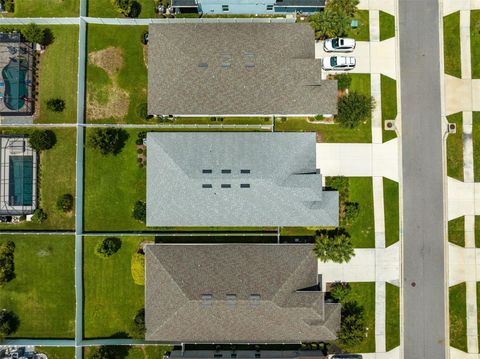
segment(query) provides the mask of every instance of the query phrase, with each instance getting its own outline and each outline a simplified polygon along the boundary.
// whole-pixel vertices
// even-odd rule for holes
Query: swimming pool
[[[33,202],[33,156],[9,156],[9,204],[12,206],[31,206]]]
[[[2,69],[2,76],[5,84],[4,101],[5,104],[8,109],[16,111],[21,109],[24,105],[28,94],[28,89],[26,83],[27,68],[22,61],[12,60]]]

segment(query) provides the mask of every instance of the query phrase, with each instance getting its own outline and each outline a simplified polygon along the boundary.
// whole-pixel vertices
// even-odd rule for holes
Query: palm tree
[[[345,232],[331,231],[329,232],[323,231],[317,233],[314,248],[314,252],[319,259],[323,262],[331,261],[339,263],[349,262],[354,255],[354,250],[349,236]]]

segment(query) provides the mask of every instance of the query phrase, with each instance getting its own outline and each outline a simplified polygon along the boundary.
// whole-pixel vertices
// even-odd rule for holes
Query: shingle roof
[[[318,284],[317,261],[312,252],[313,245],[147,245],[146,250],[146,293],[145,298],[146,320],[146,339],[170,342],[237,342],[241,343],[266,342],[289,342],[334,340],[340,323],[340,304],[324,304],[324,293],[317,291],[298,291]],[[251,295],[256,295],[258,299],[251,299]]]
[[[150,114],[197,115],[222,115],[245,114],[261,115],[276,114],[290,115],[301,114],[337,114],[337,84],[335,80],[321,81],[321,67],[320,60],[315,58],[314,32],[308,24],[282,24],[244,23],[242,24],[150,24],[149,31],[148,109]]]
[[[310,226],[338,226],[338,192],[322,190],[322,179],[316,168],[316,142],[315,133],[254,133],[250,132],[210,133],[164,133],[155,132],[147,134],[147,226],[207,226],[230,227]]]

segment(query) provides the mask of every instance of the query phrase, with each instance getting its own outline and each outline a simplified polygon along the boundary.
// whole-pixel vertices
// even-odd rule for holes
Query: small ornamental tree
[[[357,219],[360,212],[360,207],[359,203],[355,202],[345,202],[344,209],[344,213],[343,215],[345,223],[348,225],[352,224]]]
[[[342,11],[332,11],[326,10],[324,11],[318,12],[310,16],[310,23],[314,30],[316,38],[319,39],[330,38],[334,37],[343,36],[347,33],[350,27],[351,18]]]
[[[145,324],[145,310],[146,309],[142,308],[136,314],[134,318],[133,323],[132,331],[135,336],[135,337],[144,338],[146,329]]]
[[[56,136],[54,132],[50,130],[34,130],[29,137],[29,141],[30,145],[34,150],[39,151],[47,150],[52,148],[56,143]]]
[[[349,236],[345,232],[333,231],[322,231],[317,233],[314,248],[314,252],[322,262],[332,261],[338,263],[349,262],[354,255],[354,250]]]
[[[41,44],[43,45],[45,42],[45,30],[40,27],[36,24],[34,23],[30,23],[23,28],[21,32],[26,41],[29,42]]]
[[[63,99],[57,98],[52,98],[47,101],[47,109],[50,111],[59,113],[64,111],[65,107],[65,103]]]
[[[120,153],[125,144],[125,143],[128,138],[128,134],[125,130],[117,128],[113,128],[96,128],[93,132],[89,138],[88,143],[92,148],[99,150],[101,154],[105,155],[110,154],[116,154]]]
[[[328,0],[326,4],[325,10],[337,12],[343,12],[348,16],[353,18],[355,15],[357,11],[357,7],[359,3],[359,0]]]
[[[352,77],[348,74],[343,73],[341,74],[337,74],[335,77],[337,81],[339,91],[340,90],[345,90],[349,88],[351,84],[352,80]]]
[[[60,196],[57,201],[57,209],[58,209],[66,213],[71,211],[73,208],[74,199],[72,195],[70,194],[65,194],[61,196]]]
[[[331,297],[335,299],[338,302],[343,303],[350,293],[351,291],[351,287],[349,283],[345,282],[335,282],[331,284],[330,293]]]
[[[351,347],[359,344],[363,342],[365,338],[366,331],[366,327],[364,315],[364,308],[355,302],[347,302],[342,305],[341,316],[341,323],[339,332],[337,333],[340,344],[344,346]]]
[[[371,116],[371,111],[375,108],[375,103],[373,97],[352,91],[347,95],[340,98],[338,104],[338,114],[336,120],[342,127],[353,129],[354,128]]]
[[[10,281],[15,278],[14,257],[15,243],[10,241],[0,244],[0,286]]]
[[[119,238],[114,237],[110,237],[106,238],[97,244],[96,249],[96,253],[100,256],[105,258],[110,256],[117,252],[121,247],[121,241]]]
[[[14,333],[18,329],[19,323],[19,319],[17,315],[13,312],[5,309],[1,310],[0,311],[0,337],[2,338],[10,335]]]
[[[144,223],[146,222],[146,203],[142,201],[138,200],[140,201],[136,201],[132,213],[133,218]]]
[[[41,208],[37,208],[34,212],[32,218],[32,222],[35,223],[40,224],[47,220],[47,214]]]

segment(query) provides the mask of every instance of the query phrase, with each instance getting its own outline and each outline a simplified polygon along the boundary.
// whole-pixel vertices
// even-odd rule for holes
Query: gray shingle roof
[[[316,168],[316,142],[315,133],[255,133],[249,132],[213,133],[163,133],[156,132],[147,134],[147,226],[206,226],[229,227],[310,226],[338,226],[338,192],[322,190],[322,179]]]
[[[150,24],[149,29],[148,108],[149,114],[198,115],[222,115],[245,114],[259,115],[278,114],[284,115],[317,114],[337,114],[337,84],[335,80],[321,81],[321,61],[315,58],[314,32],[308,24],[276,24],[250,23],[248,24]]]
[[[324,304],[324,293],[318,291],[302,292],[298,291],[318,284],[317,261],[312,252],[313,245],[147,245],[146,250],[146,293],[145,298],[146,320],[146,339],[170,342],[235,342],[242,343],[289,342],[334,340],[340,323],[340,304]],[[257,300],[251,299],[251,295],[259,296]]]

